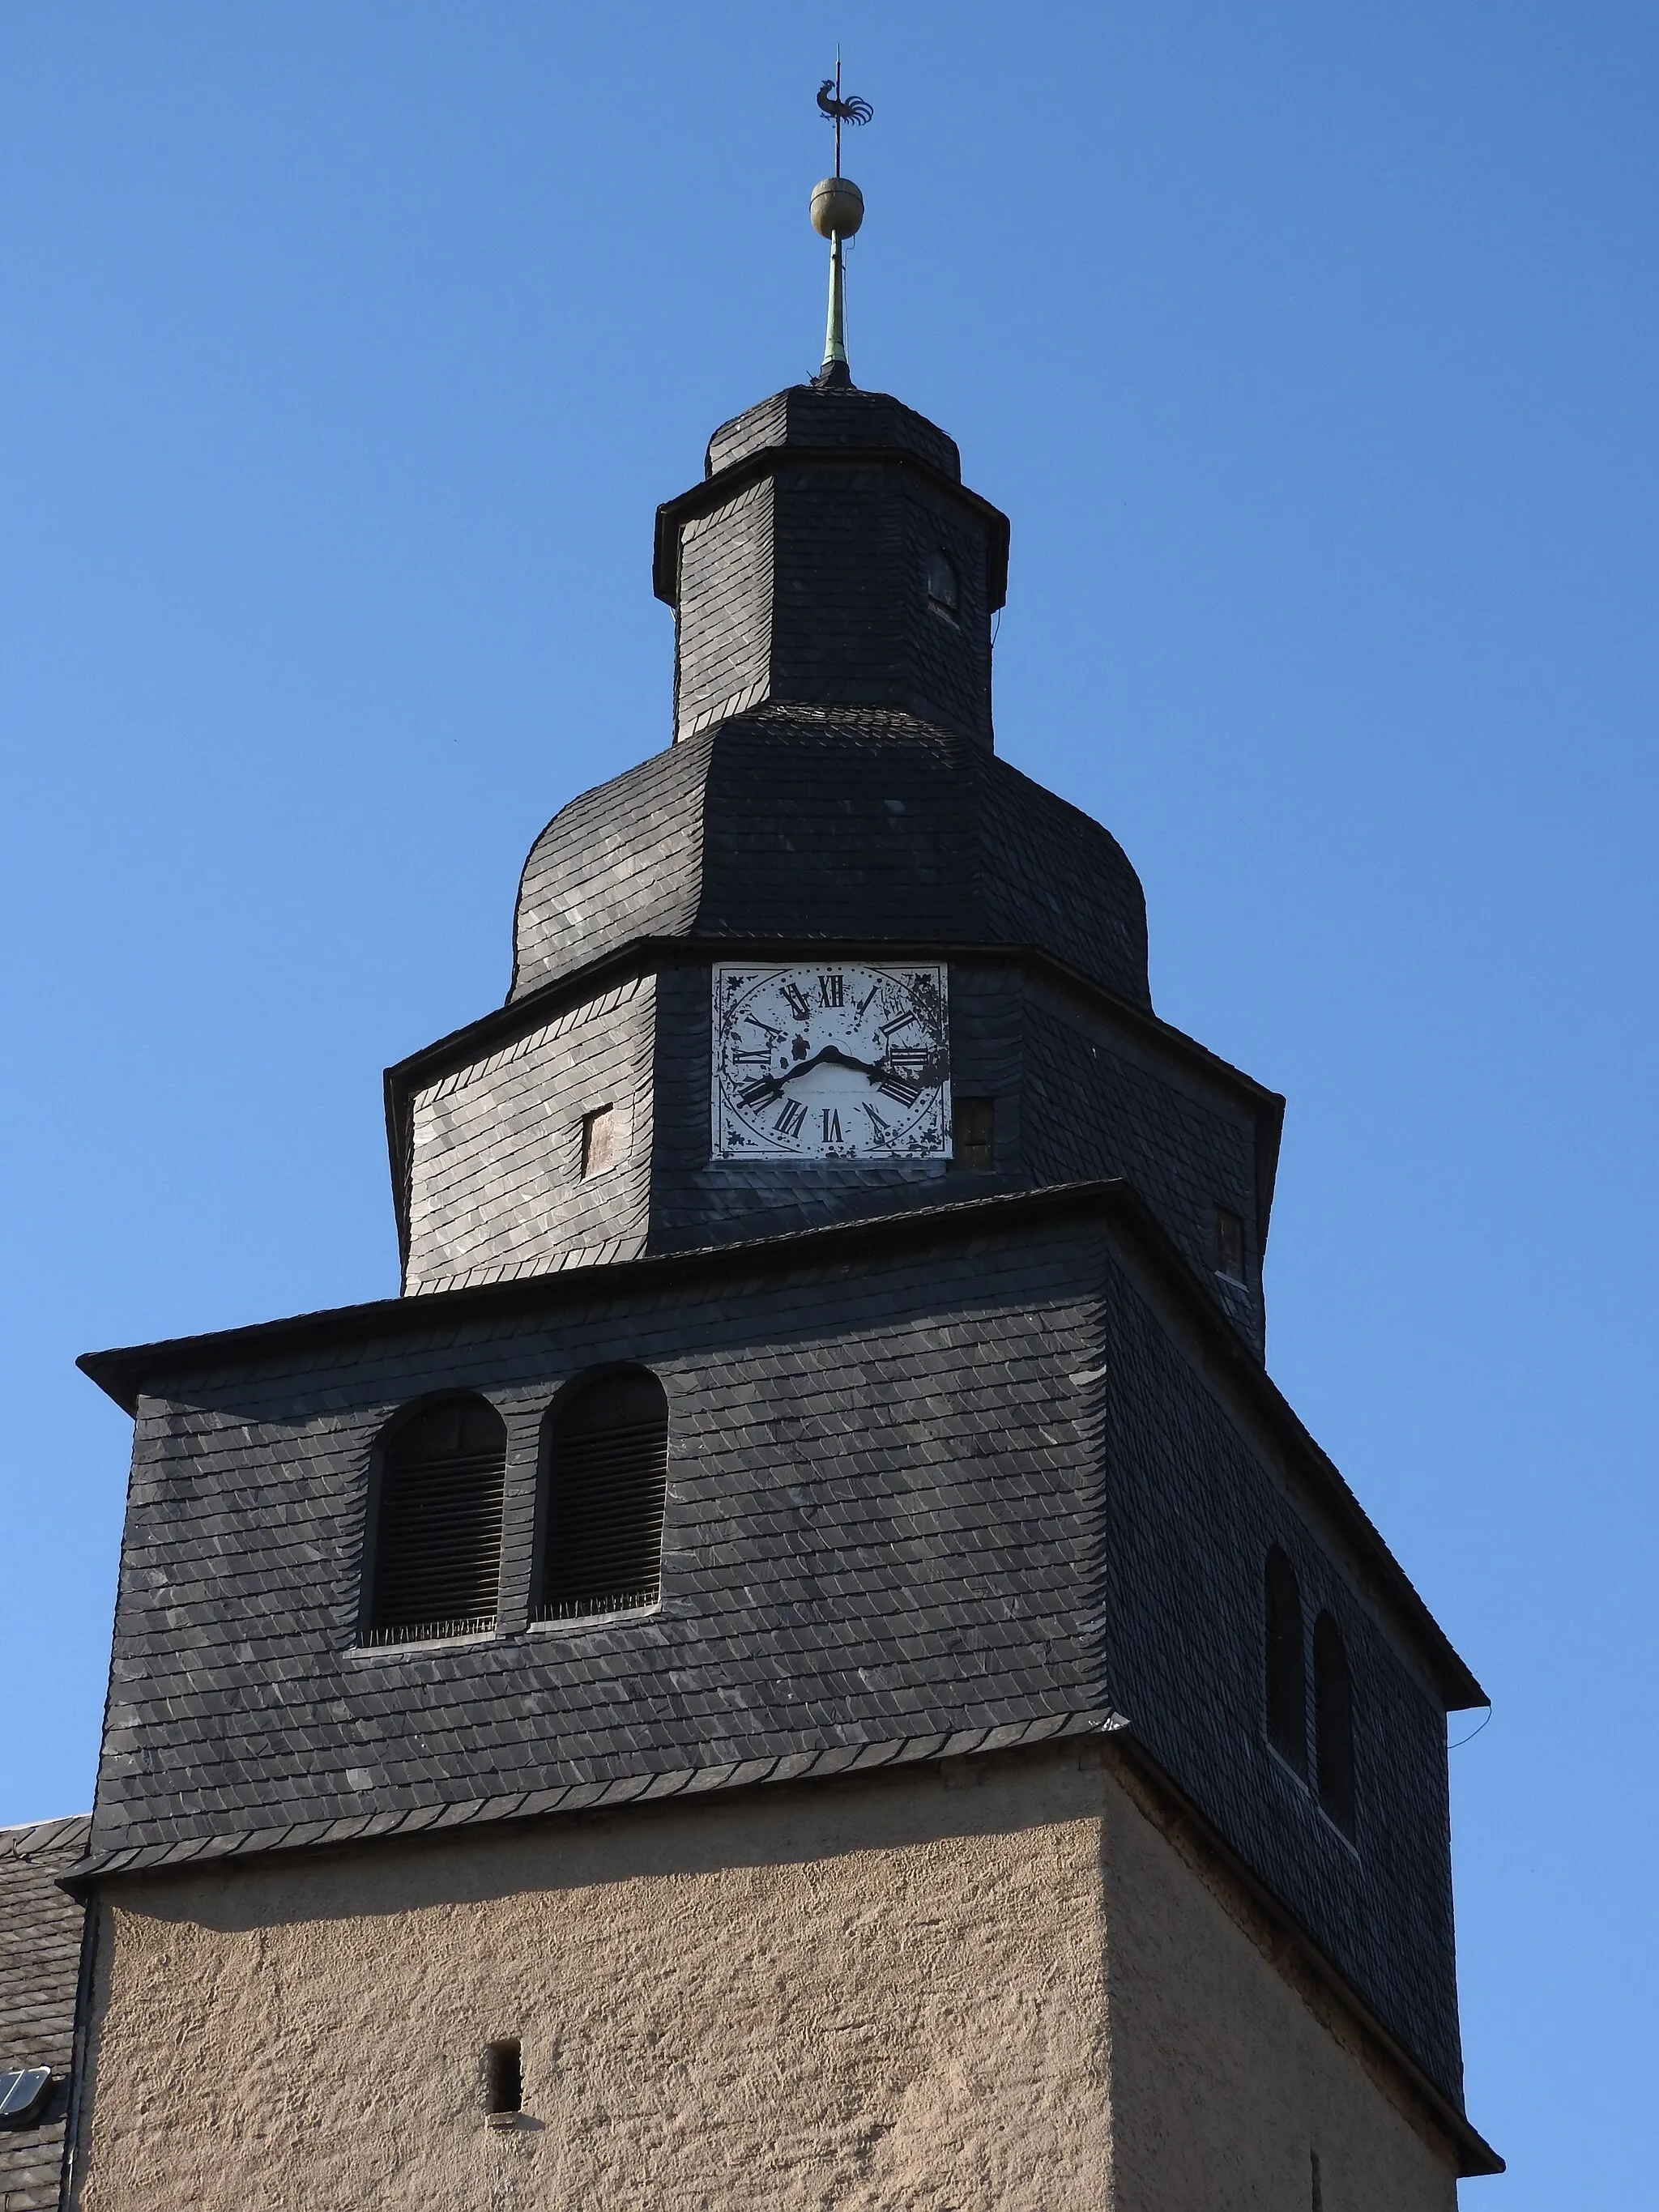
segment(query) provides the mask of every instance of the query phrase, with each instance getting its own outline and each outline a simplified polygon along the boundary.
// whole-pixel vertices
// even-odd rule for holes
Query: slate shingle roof
[[[910,453],[952,482],[961,482],[960,453],[955,441],[939,427],[891,395],[852,388],[825,390],[814,386],[795,386],[774,393],[718,428],[710,437],[705,456],[705,477],[710,479],[763,452],[803,446],[860,450],[889,448]]]
[[[643,938],[680,938],[690,942],[1037,947],[1133,1006],[1150,1012],[1144,894],[1123,850],[1101,825],[982,748],[903,715],[872,710],[771,706],[727,720],[570,802],[536,841],[522,877],[515,925],[514,1000],[599,963]]]

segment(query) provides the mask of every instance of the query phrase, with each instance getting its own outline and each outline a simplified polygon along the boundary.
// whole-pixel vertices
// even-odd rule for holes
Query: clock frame
[[[712,971],[712,1154],[716,1160],[878,1163],[943,1161],[949,1158],[951,1123],[947,969],[941,964],[907,963],[892,966],[833,958],[810,962],[719,963]]]

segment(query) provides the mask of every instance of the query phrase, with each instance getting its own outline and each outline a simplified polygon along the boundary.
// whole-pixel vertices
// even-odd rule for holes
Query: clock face
[[[713,1148],[716,1158],[880,1161],[947,1157],[950,1120],[946,971],[943,967],[880,969],[848,962],[786,966],[716,965],[714,972]]]

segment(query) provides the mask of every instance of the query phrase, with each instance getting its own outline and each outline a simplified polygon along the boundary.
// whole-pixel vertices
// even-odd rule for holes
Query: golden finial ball
[[[815,229],[826,239],[836,234],[847,239],[857,233],[864,218],[864,201],[860,189],[850,179],[837,176],[822,179],[812,190],[810,206],[811,220]]]

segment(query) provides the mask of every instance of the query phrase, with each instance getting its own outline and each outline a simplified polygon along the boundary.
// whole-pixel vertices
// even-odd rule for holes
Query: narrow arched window
[[[1355,1790],[1352,1684],[1343,1638],[1331,1614],[1322,1612],[1316,1624],[1313,1638],[1316,1785],[1320,1804],[1332,1820],[1349,1836],[1354,1832]]]
[[[500,1415],[482,1396],[465,1395],[438,1401],[404,1420],[389,1433],[380,1453],[367,1636],[371,1644],[409,1643],[490,1631],[496,1619],[507,1431]]]
[[[548,1437],[546,1528],[538,1616],[543,1619],[574,1619],[652,1606],[659,1600],[667,1456],[667,1401],[660,1382],[647,1370],[635,1369],[600,1375],[567,1391],[553,1408]]]
[[[1305,1670],[1302,1606],[1294,1572],[1285,1554],[1276,1547],[1268,1553],[1266,1571],[1266,1686],[1267,1724],[1269,1741],[1298,1774],[1307,1776]]]

